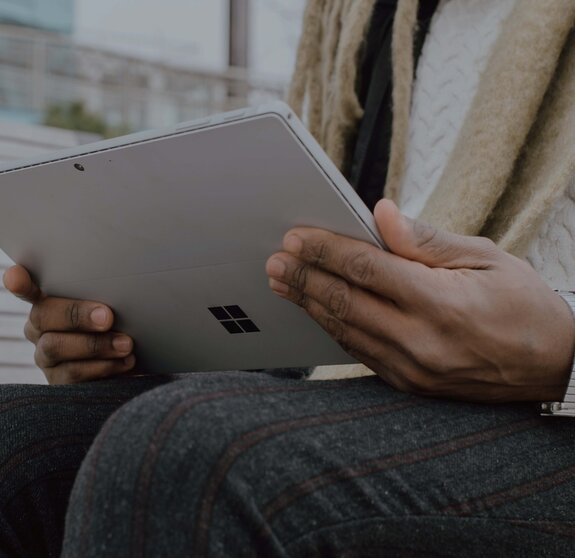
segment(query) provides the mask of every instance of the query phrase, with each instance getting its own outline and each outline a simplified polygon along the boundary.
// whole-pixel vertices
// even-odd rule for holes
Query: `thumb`
[[[377,205],[374,212],[376,222],[383,240],[391,252],[406,259],[419,262],[431,267],[439,267],[449,269],[467,268],[472,269],[484,269],[491,266],[497,254],[498,250],[493,242],[486,238],[457,235],[434,227],[421,221],[410,219],[401,214],[396,205],[388,200],[382,200]]]
[[[33,281],[27,270],[21,266],[13,266],[4,273],[3,280],[5,288],[11,292],[14,295],[32,304],[36,303],[43,298],[43,294],[37,285]]]

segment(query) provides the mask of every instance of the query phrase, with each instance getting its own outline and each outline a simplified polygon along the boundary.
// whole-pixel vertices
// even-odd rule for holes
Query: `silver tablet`
[[[48,295],[100,301],[109,305],[117,314],[114,329],[131,335],[136,341],[137,370],[144,372],[177,372],[310,366],[355,362],[304,311],[270,292],[264,262],[281,248],[283,235],[294,226],[320,227],[382,247],[371,213],[288,106],[277,102],[268,106],[238,111],[156,132],[138,134],[63,151],[37,160],[0,167],[0,246],[12,259],[26,267]]]

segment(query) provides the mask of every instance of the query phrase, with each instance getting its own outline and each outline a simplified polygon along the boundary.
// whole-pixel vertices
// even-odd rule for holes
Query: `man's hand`
[[[20,266],[15,266],[6,271],[4,278],[4,286],[18,297],[32,304],[32,309],[25,327],[25,336],[36,346],[35,359],[36,363],[44,372],[50,384],[68,384],[96,380],[130,372],[134,368],[133,341],[125,335],[111,332],[114,319],[112,311],[100,303],[46,297],[33,282],[26,270]]]
[[[575,322],[566,303],[545,284],[528,264],[500,250],[488,239],[454,235],[403,217],[393,203],[384,200],[376,207],[375,216],[381,235],[390,252],[380,250],[368,244],[320,230],[301,228],[289,232],[284,239],[284,252],[274,255],[266,264],[271,288],[279,295],[301,306],[352,355],[398,389],[425,395],[486,402],[559,400],[564,396],[575,350]]]

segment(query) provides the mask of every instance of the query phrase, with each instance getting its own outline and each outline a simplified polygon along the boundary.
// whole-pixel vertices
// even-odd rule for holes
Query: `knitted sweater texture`
[[[505,20],[519,0],[442,0],[433,20],[417,69],[410,120],[410,133],[407,151],[407,169],[402,188],[401,210],[412,218],[418,217],[441,178],[476,93],[480,78]],[[568,290],[575,286],[575,180],[556,202],[528,245],[525,256],[539,274],[554,288]]]

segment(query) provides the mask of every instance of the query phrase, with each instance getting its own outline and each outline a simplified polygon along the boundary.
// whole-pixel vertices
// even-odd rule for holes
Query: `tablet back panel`
[[[349,186],[290,112],[264,110],[250,117],[141,140],[141,136],[89,148],[83,154],[63,154],[0,174],[0,245],[16,261],[29,268],[48,294],[107,302],[117,313],[116,330],[128,332],[136,341],[139,366],[141,371],[170,372],[267,368],[353,362],[326,333],[300,309],[272,294],[268,286],[264,266],[268,256],[281,249],[282,236],[295,225],[320,227],[376,244],[373,223],[365,221],[365,210]]]

